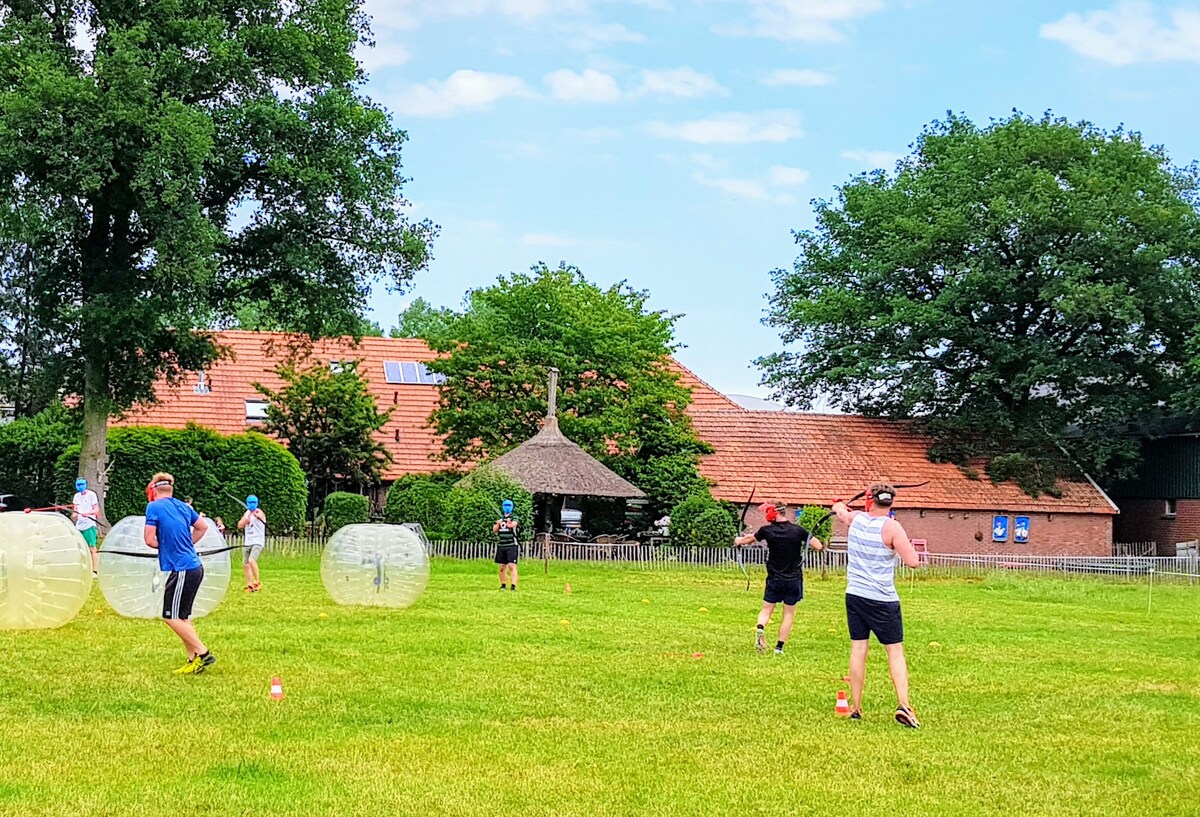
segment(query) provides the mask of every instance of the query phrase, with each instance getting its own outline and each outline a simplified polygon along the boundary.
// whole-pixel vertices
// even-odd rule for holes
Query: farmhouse
[[[1147,548],[1154,547],[1157,556],[1175,556],[1190,549],[1194,552],[1196,540],[1200,540],[1200,434],[1179,432],[1163,438],[1144,442],[1142,448],[1142,464],[1134,478],[1113,485],[1109,492],[1120,504],[1123,513],[1115,522],[1115,534],[1120,542],[1145,542]]]
[[[924,539],[930,552],[1108,556],[1111,551],[1116,507],[1098,487],[1086,482],[1061,484],[1061,497],[1030,498],[1012,484],[993,484],[985,477],[971,478],[955,465],[930,462],[926,456],[927,441],[909,432],[902,423],[847,416],[745,410],[682,366],[673,364],[694,398],[689,410],[700,436],[716,449],[700,466],[718,498],[743,504],[753,489],[758,501],[782,499],[795,508],[807,504],[828,505],[834,496],[851,496],[879,477],[898,483],[928,483],[900,493],[897,515],[914,538]],[[407,473],[428,473],[446,466],[435,458],[440,442],[426,421],[438,402],[438,377],[423,365],[436,356],[422,341],[409,339],[363,338],[357,346],[347,339],[319,340],[307,351],[311,359],[336,367],[355,360],[380,406],[394,409],[390,420],[377,436],[394,456],[384,480],[392,481]],[[131,412],[124,423],[180,428],[192,422],[229,435],[261,425],[267,405],[253,383],[278,389],[282,384],[274,370],[289,354],[285,335],[228,330],[217,337],[231,355],[180,384],[159,386],[160,403]],[[753,508],[746,522],[760,521]]]

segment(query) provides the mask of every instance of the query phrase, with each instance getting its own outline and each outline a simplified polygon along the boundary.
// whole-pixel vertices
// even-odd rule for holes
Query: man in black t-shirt
[[[762,506],[768,524],[751,533],[735,539],[735,546],[745,546],[757,541],[765,543],[768,551],[767,572],[763,604],[757,620],[755,646],[759,653],[766,652],[765,626],[771,617],[777,603],[782,602],[785,606],[774,653],[782,654],[793,624],[796,604],[803,598],[803,584],[802,561],[805,547],[810,544],[816,550],[823,549],[823,544],[806,530],[786,520],[786,503],[781,501]]]

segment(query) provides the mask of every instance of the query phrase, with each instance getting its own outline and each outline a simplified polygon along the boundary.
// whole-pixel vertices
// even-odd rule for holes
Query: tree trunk
[[[105,502],[107,486],[107,430],[109,415],[109,401],[103,381],[103,374],[99,364],[86,356],[85,351],[82,438],[79,469],[82,476],[99,498],[99,519],[104,530],[109,527],[105,510]]]

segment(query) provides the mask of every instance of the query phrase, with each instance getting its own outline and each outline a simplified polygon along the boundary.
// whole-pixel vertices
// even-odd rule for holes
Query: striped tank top
[[[899,602],[894,583],[895,552],[883,544],[881,530],[889,517],[872,517],[865,513],[859,513],[854,516],[849,528],[847,541],[848,561],[847,576],[848,580],[847,593],[864,598],[880,601]]]

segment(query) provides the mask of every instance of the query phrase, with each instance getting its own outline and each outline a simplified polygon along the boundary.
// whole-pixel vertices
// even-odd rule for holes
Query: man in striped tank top
[[[884,647],[898,702],[895,719],[904,726],[918,729],[919,723],[910,705],[908,674],[903,644],[903,626],[900,603],[894,581],[894,570],[897,557],[910,569],[918,566],[919,558],[901,524],[889,516],[897,491],[889,484],[877,483],[868,490],[868,512],[852,511],[841,499],[835,502],[833,509],[841,522],[848,526],[847,550],[848,556],[846,603],[847,619],[851,642],[850,663],[850,679],[852,703],[851,718],[861,719],[861,705],[870,635],[872,631]]]

